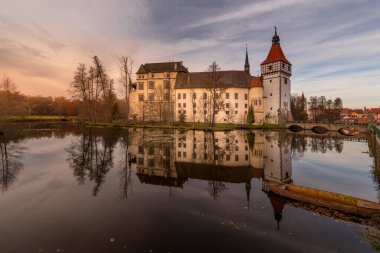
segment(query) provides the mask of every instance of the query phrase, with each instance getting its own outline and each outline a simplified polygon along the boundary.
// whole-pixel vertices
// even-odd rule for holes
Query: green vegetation
[[[126,123],[122,121],[115,121],[111,123],[102,122],[98,122],[84,121],[83,124],[87,126],[100,127],[122,127],[145,128],[167,129],[194,130],[198,130],[221,131],[239,130],[248,129],[280,129],[281,127],[275,124],[254,125],[242,124],[233,124],[215,123],[215,127],[210,127],[203,123],[181,123],[177,122],[172,125],[165,125],[155,124],[152,122],[134,122]]]
[[[0,116],[0,121],[20,122],[36,122],[55,121],[72,121],[76,119],[76,117],[72,117],[56,116],[40,116],[33,115],[29,116]]]

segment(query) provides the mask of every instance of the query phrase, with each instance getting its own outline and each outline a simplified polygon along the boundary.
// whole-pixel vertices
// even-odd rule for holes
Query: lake
[[[0,252],[12,253],[25,252],[373,252],[371,246],[362,235],[366,226],[337,217],[332,212],[285,200],[266,193],[263,189],[266,180],[315,188],[379,202],[379,163],[374,155],[370,138],[347,138],[306,134],[296,134],[285,131],[238,131],[216,132],[106,128],[88,128],[77,125],[65,125],[23,124],[4,125],[4,136],[0,136],[1,161],[0,166]]]

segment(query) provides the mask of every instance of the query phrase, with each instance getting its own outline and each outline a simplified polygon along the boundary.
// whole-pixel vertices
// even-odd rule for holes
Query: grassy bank
[[[0,119],[0,121],[9,122],[54,122],[61,121],[59,122],[71,121],[76,120],[76,117],[53,116],[52,116],[1,116]]]
[[[242,130],[251,129],[278,129],[282,128],[278,125],[272,124],[257,125],[237,124],[228,124],[218,123],[213,127],[208,126],[203,123],[182,123],[184,124],[175,123],[172,125],[165,125],[150,123],[139,122],[135,122],[127,123],[119,121],[115,121],[111,123],[99,122],[94,122],[84,121],[83,124],[87,126],[98,127],[125,127],[140,128],[163,129],[167,129],[190,130],[197,130],[220,131]]]
[[[242,124],[234,124],[216,123],[214,127],[209,126],[203,123],[182,123],[176,122],[172,125],[168,125],[162,124],[155,122],[130,122],[126,123],[125,120],[115,120],[112,122],[101,122],[81,121],[74,117],[52,116],[4,116],[0,117],[0,121],[7,122],[71,122],[75,121],[82,124],[86,126],[95,127],[107,127],[122,128],[126,127],[137,128],[167,129],[190,130],[222,131],[238,130],[253,129],[280,129],[281,127],[275,124],[254,125]]]

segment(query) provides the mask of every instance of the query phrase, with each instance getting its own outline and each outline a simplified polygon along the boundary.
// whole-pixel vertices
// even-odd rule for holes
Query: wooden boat
[[[356,129],[352,127],[348,127],[350,128],[342,128],[338,130],[340,131],[337,131],[344,135],[349,136],[354,136],[359,134],[359,131]]]
[[[375,214],[380,214],[380,204],[362,199],[350,196],[343,195],[311,188],[300,186],[295,185],[278,183],[274,182],[266,182],[266,189],[270,192],[272,192],[281,196],[291,199],[324,207],[332,209],[365,217],[369,217]]]

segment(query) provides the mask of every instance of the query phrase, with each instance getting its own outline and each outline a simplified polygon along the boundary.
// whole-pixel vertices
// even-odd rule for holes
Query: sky
[[[0,78],[5,75],[14,81],[21,92],[30,95],[57,96],[68,96],[69,85],[73,78],[73,74],[79,63],[92,64],[91,59],[95,54],[102,60],[110,76],[119,79],[118,56],[127,55],[134,60],[134,73],[141,64],[151,62],[182,61],[189,71],[204,71],[215,60],[223,70],[243,70],[245,55],[245,48],[247,43],[252,76],[258,75],[260,63],[265,59],[270,47],[275,25],[277,26],[282,48],[287,58],[293,64],[292,93],[304,93],[306,97],[323,95],[329,98],[342,97],[344,107],[380,107],[380,0],[263,0],[259,1],[237,0],[73,0],[0,0]]]

